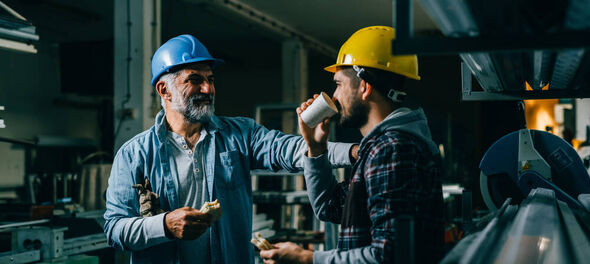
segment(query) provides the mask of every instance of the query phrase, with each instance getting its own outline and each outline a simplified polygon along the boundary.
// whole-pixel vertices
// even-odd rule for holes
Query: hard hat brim
[[[221,59],[214,58],[210,58],[200,57],[184,61],[184,62],[169,66],[162,70],[158,75],[153,77],[151,81],[152,86],[155,86],[160,77],[164,74],[170,72],[171,69],[176,68],[180,66],[198,62],[211,62],[210,66],[211,66],[212,69],[220,65],[225,63],[225,61]]]
[[[337,64],[339,63],[325,67],[324,70],[325,70],[332,73],[336,73],[338,69],[338,67],[351,67],[354,65],[342,64]],[[411,79],[417,80],[421,80],[421,77],[418,75],[414,75],[406,73],[401,72],[397,72],[386,69],[380,69],[383,70],[388,71],[396,74],[404,76]],[[368,66],[358,65],[359,66],[367,67]],[[372,68],[374,67],[369,67]]]
[[[329,72],[335,73],[337,71],[337,67],[339,66],[338,64],[335,64],[328,66],[323,69]]]

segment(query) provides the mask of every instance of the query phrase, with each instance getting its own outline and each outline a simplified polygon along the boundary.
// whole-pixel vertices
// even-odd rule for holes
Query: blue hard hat
[[[185,34],[173,38],[164,43],[155,53],[152,59],[152,78],[151,82],[154,87],[158,80],[164,73],[169,72],[171,68],[180,65],[188,64],[197,62],[208,61],[211,63],[211,67],[214,67],[224,62],[223,60],[214,58],[210,55],[207,49],[198,39],[191,35]]]

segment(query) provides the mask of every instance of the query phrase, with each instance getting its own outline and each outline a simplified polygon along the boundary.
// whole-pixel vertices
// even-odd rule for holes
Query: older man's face
[[[184,115],[185,119],[191,123],[205,123],[209,122],[214,112],[215,93],[214,82],[214,77],[209,64],[199,63],[192,64],[178,72],[178,76],[174,80],[174,85],[170,88],[172,96],[171,101],[171,108]]]

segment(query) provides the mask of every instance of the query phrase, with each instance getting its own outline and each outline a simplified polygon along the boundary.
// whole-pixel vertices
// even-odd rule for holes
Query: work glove
[[[145,185],[137,184],[133,185],[132,188],[137,189],[139,193],[140,213],[141,217],[147,217],[157,215],[164,212],[160,207],[160,203],[158,195],[152,191],[151,186],[149,180],[145,178]]]

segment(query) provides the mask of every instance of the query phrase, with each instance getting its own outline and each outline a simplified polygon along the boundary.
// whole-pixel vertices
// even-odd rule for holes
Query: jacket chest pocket
[[[219,153],[220,163],[220,168],[216,171],[223,172],[218,174],[221,184],[220,185],[225,188],[234,189],[240,187],[244,184],[244,178],[246,175],[242,162],[240,158],[240,153],[236,150],[230,150],[230,151]]]

